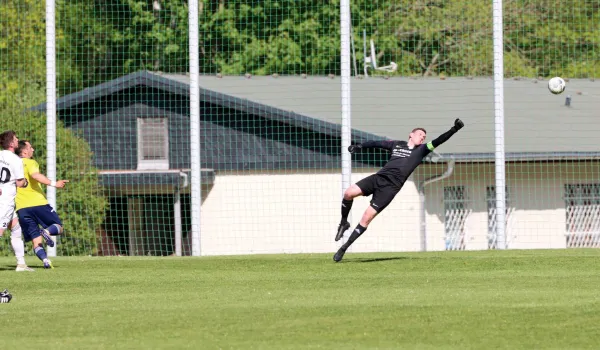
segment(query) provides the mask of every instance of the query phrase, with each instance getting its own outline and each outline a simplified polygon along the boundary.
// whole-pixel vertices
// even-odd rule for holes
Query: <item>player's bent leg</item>
[[[335,237],[335,241],[339,241],[343,236],[344,233],[350,228],[350,224],[349,222],[344,220],[344,221],[339,224],[338,227],[337,232]]]
[[[43,262],[45,258],[46,260],[47,258],[47,254],[44,248],[43,242],[43,238],[40,236],[36,236],[38,237],[33,238],[32,243],[35,255],[37,256],[39,260]]]
[[[35,207],[37,216],[41,220],[40,224],[43,228],[42,235],[46,241],[46,244],[50,247],[54,247],[55,243],[51,237],[56,236],[62,234],[63,230],[62,223],[55,210],[49,205],[44,205],[46,206]]]
[[[45,250],[41,241],[41,237],[38,238],[40,238],[38,243],[34,245],[34,251],[36,255],[43,263],[44,269],[52,269],[54,268],[51,261],[47,258],[47,255]]]
[[[343,236],[344,233],[350,228],[350,224],[347,219],[351,210],[354,198],[363,195],[362,189],[355,184],[351,185],[344,193],[341,210],[341,219],[336,232],[335,241],[339,241]]]
[[[375,204],[371,204],[365,211],[360,221],[360,224],[365,227],[365,230],[371,222],[379,213],[373,206]]]
[[[346,251],[366,230],[371,221],[377,216],[378,212],[370,205],[365,211],[362,218],[360,222],[353,231],[348,239],[345,244],[341,246],[332,259],[336,262],[341,261]]]
[[[42,242],[43,240],[41,236],[36,236],[38,237],[33,238],[32,243],[33,243],[34,251],[36,255],[43,263],[44,268],[47,269],[52,269],[54,268],[51,261],[48,258]]]
[[[50,232],[46,229],[42,229],[40,230],[40,234],[44,239],[45,241],[47,246],[52,247],[54,247],[55,244],[54,241],[51,236]]]
[[[45,240],[47,245],[50,247],[54,247],[55,243],[53,239],[52,240],[52,236],[56,236],[62,234],[63,230],[62,226],[58,224],[52,224],[46,228],[41,231],[41,235],[43,236]]]
[[[347,200],[352,200],[357,197],[363,195],[363,193],[361,189],[358,185],[354,184],[353,184],[345,190],[344,195],[344,199]]]
[[[63,229],[62,225],[57,224],[53,224],[45,228],[51,236],[56,236],[62,234],[63,230]]]

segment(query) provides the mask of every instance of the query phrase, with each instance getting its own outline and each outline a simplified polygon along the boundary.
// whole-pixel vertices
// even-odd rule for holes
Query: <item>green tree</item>
[[[246,1],[234,0],[222,1],[204,1],[201,7],[200,49],[202,71],[208,73],[239,74],[249,73],[258,74],[298,74],[302,73],[319,75],[334,73],[339,70],[339,7],[335,2],[329,3],[307,0],[268,0],[250,4]]]
[[[68,27],[74,41],[72,53],[76,53],[76,61],[84,65],[93,64],[88,69],[87,77],[93,77],[93,81],[100,82],[116,78],[122,75],[141,70],[172,72],[187,72],[189,57],[188,28],[188,14],[187,1],[173,0],[142,1],[136,0],[110,0],[81,4],[65,3],[66,11],[62,17],[64,25]],[[73,13],[83,16],[87,19],[83,25]]]
[[[105,211],[107,207],[107,201],[98,182],[97,170],[92,166],[92,153],[86,141],[58,121],[57,126],[57,179],[67,179],[71,181],[64,189],[57,189],[57,212],[64,224],[65,232],[57,247],[58,255],[72,255],[95,254],[97,250],[96,234],[104,220]],[[26,139],[30,141],[35,149],[34,159],[40,164],[40,170],[45,174],[46,164],[46,115],[39,113],[24,113],[20,110],[3,110],[3,129],[16,131],[20,139]]]
[[[45,84],[45,39],[44,2],[29,0],[19,0],[17,1],[0,1],[0,91],[0,108],[10,107],[14,108],[30,101],[43,102],[43,88]]]
[[[109,40],[113,33],[112,28],[102,20],[103,14],[94,7],[94,1],[79,1],[57,0],[56,26],[58,34],[56,40],[57,50],[56,54],[60,69],[60,74],[57,80],[57,87],[59,96],[79,91],[91,84],[103,82],[115,78],[111,73],[111,69],[117,68],[108,51],[110,46]]]
[[[598,77],[600,73],[600,31],[600,3],[587,0],[557,1],[553,2],[537,1],[510,0],[505,3],[504,15],[505,29],[505,51],[522,58],[521,63],[531,68],[534,76],[542,76],[546,77],[556,75],[577,78]],[[510,62],[507,66],[511,68]]]
[[[368,35],[375,37],[379,50],[379,61],[394,61],[399,63],[399,75],[434,75],[443,74],[451,76],[469,75],[476,76],[493,74],[492,3],[486,0],[462,1],[426,1],[401,0],[381,2],[353,1],[354,27],[367,30]],[[596,20],[600,12],[600,8],[585,0],[558,2],[511,0],[503,2],[505,76],[527,76],[532,77],[558,75],[573,77],[592,77],[600,74],[600,56],[596,55],[600,47],[600,22]]]
[[[200,28],[200,72],[211,74],[302,74],[324,75],[340,73],[339,1],[295,0],[263,0],[250,2],[238,0],[201,0],[199,4]],[[188,72],[188,9],[186,0],[133,0],[77,1],[57,0],[57,55],[59,96],[142,69],[167,72]],[[378,51],[378,62],[386,64],[392,61],[399,63],[398,75],[490,76],[493,71],[492,4],[489,0],[456,1],[444,0],[352,0],[352,28],[358,63],[362,65],[362,33],[375,40]],[[505,76],[535,76],[596,77],[600,74],[600,6],[589,0],[549,2],[542,0],[505,0],[504,4]],[[5,90],[0,96],[0,106],[28,101],[42,102],[45,83],[44,4],[30,0],[0,2],[0,86]]]
[[[246,72],[257,74],[299,74],[339,74],[339,2],[266,0],[248,5],[246,1],[232,0],[206,1],[201,5],[201,49],[202,71],[207,73],[242,74]],[[378,62],[386,64],[393,61],[399,64],[399,75],[489,76],[493,73],[492,4],[489,0],[458,1],[438,0],[357,0],[351,2],[353,36],[359,62],[362,62],[362,31],[374,39],[378,48]],[[504,4],[505,58],[505,76],[539,76],[560,75],[572,77],[598,76],[600,69],[600,59],[597,53],[600,48],[600,22],[596,20],[600,11],[599,6],[592,6],[588,0],[576,0],[572,2],[557,2],[510,0]]]
[[[46,77],[46,49],[45,2],[30,0],[1,1],[0,4],[0,59],[0,108],[17,108],[35,105],[45,100]],[[102,65],[92,58],[103,55],[94,55],[97,50],[106,47],[100,40],[94,40],[94,36],[105,36],[109,29],[101,26],[90,6],[85,3],[74,4],[71,2],[58,0],[57,4],[56,27],[56,48],[57,84],[58,94],[61,95],[82,89],[86,80],[99,78],[97,73]]]

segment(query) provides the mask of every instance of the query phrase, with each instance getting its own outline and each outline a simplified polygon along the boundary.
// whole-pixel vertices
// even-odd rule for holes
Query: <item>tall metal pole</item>
[[[502,0],[493,0],[493,35],[494,57],[494,100],[495,122],[495,165],[496,199],[496,239],[497,249],[507,249],[506,231],[505,224],[506,220],[505,195],[506,178],[505,175],[505,157],[504,120],[504,92],[503,45],[503,5]]]
[[[47,137],[46,135],[47,159],[47,164],[46,175],[51,180],[56,180],[56,60],[55,43],[56,39],[55,30],[55,0],[46,0],[46,93]],[[48,186],[46,190],[47,199],[50,205],[56,210],[56,188]],[[51,257],[56,256],[56,245],[53,247],[47,247],[47,255]]]
[[[190,129],[191,185],[191,215],[192,223],[191,227],[192,233],[192,256],[201,256],[201,177],[200,154],[200,109],[199,86],[199,33],[198,10],[198,0],[189,0],[189,21],[190,81]]]
[[[342,169],[342,197],[344,192],[351,184],[351,155],[347,149],[351,142],[351,64],[350,25],[350,0],[341,0],[340,7],[340,13],[341,17],[340,21],[341,35],[341,106],[342,116],[341,139]]]

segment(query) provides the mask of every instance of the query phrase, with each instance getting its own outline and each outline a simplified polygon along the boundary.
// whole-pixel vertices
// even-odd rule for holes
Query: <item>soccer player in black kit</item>
[[[460,119],[456,119],[452,128],[429,143],[425,144],[426,130],[422,128],[415,128],[409,135],[409,141],[368,141],[364,143],[348,146],[348,152],[353,153],[365,148],[378,148],[385,149],[391,152],[389,160],[378,172],[363,179],[348,188],[344,193],[342,204],[342,216],[335,239],[337,241],[342,238],[343,234],[351,225],[347,220],[355,197],[373,195],[369,206],[365,211],[359,223],[353,231],[347,241],[337,252],[333,258],[335,262],[341,261],[348,247],[359,237],[364,233],[371,221],[389,205],[414,170],[421,164],[423,159],[435,148],[447,141],[453,135],[465,125]]]

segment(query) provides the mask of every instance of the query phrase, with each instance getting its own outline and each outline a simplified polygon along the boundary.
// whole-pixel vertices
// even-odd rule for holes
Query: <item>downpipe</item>
[[[438,181],[445,179],[449,177],[453,174],[455,165],[455,159],[451,159],[446,163],[447,167],[444,173],[429,178],[419,183],[418,188],[419,195],[420,201],[420,227],[421,247],[421,251],[427,251],[427,227],[426,223],[425,190],[425,186]]]

